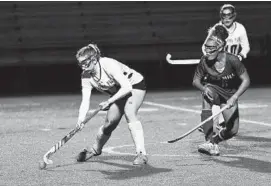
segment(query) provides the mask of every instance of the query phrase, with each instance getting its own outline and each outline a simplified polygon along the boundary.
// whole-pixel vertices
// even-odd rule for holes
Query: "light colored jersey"
[[[84,119],[89,109],[90,103],[90,98],[93,87],[94,88],[103,93],[105,93],[111,95],[111,96],[118,92],[120,88],[120,87],[119,83],[115,80],[112,74],[115,72],[119,72],[124,74],[123,75],[129,80],[125,82],[129,82],[132,86],[140,82],[144,79],[142,75],[134,70],[123,64],[114,59],[105,57],[101,57],[99,61],[100,67],[100,72],[97,72],[96,76],[92,77],[89,73],[90,72],[84,71],[81,75],[82,95],[82,99],[79,111],[78,122],[82,122]]]
[[[115,68],[120,68],[125,77],[127,77],[127,78],[131,84],[132,85],[136,84],[143,80],[143,76],[141,74],[125,65],[121,63],[114,59],[106,57],[101,57],[99,61],[101,71],[99,72],[97,76],[101,78],[100,79],[92,78],[88,72],[83,72],[81,77],[82,79],[82,87],[86,86],[89,88],[94,88],[101,92],[106,93],[110,95],[114,94],[119,90],[120,86],[115,80],[111,73],[115,71]]]
[[[240,54],[244,58],[246,58],[248,53],[250,50],[250,48],[246,30],[244,26],[240,23],[236,22],[234,22],[232,26],[229,29],[225,27],[227,30],[229,34],[228,38],[226,40],[226,44],[224,50],[232,54],[236,55]],[[209,30],[209,32],[215,28],[215,26],[220,25],[224,25],[220,22],[216,24]],[[204,48],[205,48],[203,44],[202,48],[204,55],[205,53]],[[205,44],[206,40],[204,43]]]

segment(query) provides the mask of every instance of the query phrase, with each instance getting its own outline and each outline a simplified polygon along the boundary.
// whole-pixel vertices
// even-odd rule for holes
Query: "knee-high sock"
[[[214,118],[214,122],[216,119],[218,124],[219,124],[224,122],[224,118],[222,113],[220,114]],[[220,109],[220,106],[216,105],[213,105],[212,108],[212,113],[215,114],[220,111],[221,107]]]
[[[213,129],[213,120],[211,120],[207,122],[202,126],[203,128],[203,129],[205,136],[206,141],[209,140],[211,135],[212,135]],[[204,109],[203,111],[202,109],[201,117],[201,121],[203,121],[207,119],[208,117],[212,116],[212,110],[210,109]]]
[[[134,122],[128,123],[128,127],[129,129],[133,140],[136,148],[136,152],[137,154],[141,152],[142,154],[146,155],[146,153],[144,141],[144,134],[141,122],[139,121]]]
[[[112,135],[105,135],[103,132],[103,126],[101,126],[98,131],[96,138],[96,140],[93,146],[94,150],[99,154],[101,153],[103,147],[110,137]]]

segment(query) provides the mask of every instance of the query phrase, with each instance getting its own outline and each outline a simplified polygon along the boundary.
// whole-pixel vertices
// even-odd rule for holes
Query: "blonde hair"
[[[99,49],[96,44],[88,44],[88,45],[83,47],[77,51],[76,58],[78,59],[79,57],[87,55],[92,56],[96,56],[98,58],[100,57],[101,53]]]

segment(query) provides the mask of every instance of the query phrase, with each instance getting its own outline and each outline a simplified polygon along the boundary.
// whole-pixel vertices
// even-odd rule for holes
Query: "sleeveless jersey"
[[[100,79],[96,79],[91,76],[87,71],[82,72],[81,78],[82,80],[82,86],[88,86],[91,88],[95,87],[94,88],[103,93],[106,93],[110,95],[113,95],[119,90],[120,86],[115,80],[113,76],[112,77],[112,72],[115,68],[119,68],[124,75],[129,81],[133,86],[143,80],[143,76],[141,74],[125,65],[121,63],[114,59],[106,57],[101,57],[99,61],[100,69]],[[86,83],[83,84],[83,79],[88,82]]]

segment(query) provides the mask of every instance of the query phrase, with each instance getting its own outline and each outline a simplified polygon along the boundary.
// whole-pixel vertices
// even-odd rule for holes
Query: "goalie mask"
[[[99,49],[96,44],[90,44],[88,45],[83,47],[79,50],[77,52],[76,57],[78,61],[78,65],[84,70],[93,71],[94,69],[94,65],[99,61],[101,54]]]
[[[224,25],[228,28],[230,28],[235,20],[237,15],[236,11],[234,6],[230,4],[227,4],[223,5],[220,9],[220,16],[222,24]]]
[[[224,47],[226,42],[226,38],[228,37],[228,33],[225,27],[221,25],[216,25],[214,29],[210,31],[209,37],[207,39],[205,43],[205,47],[206,57],[209,59],[207,60],[212,60],[217,57],[218,53],[223,50]]]

